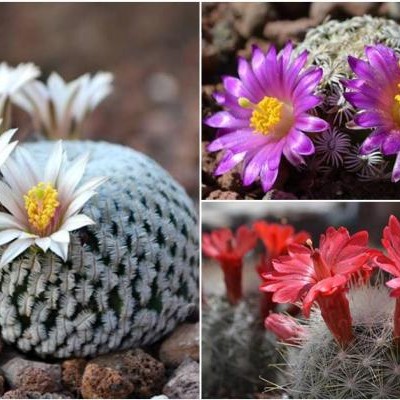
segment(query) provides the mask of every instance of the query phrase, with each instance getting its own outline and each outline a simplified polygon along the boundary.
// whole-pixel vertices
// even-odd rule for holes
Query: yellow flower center
[[[397,125],[400,126],[400,93],[399,93],[394,96],[394,102],[392,110],[392,116]],[[397,85],[397,86],[400,92],[400,84]]]
[[[254,108],[250,119],[250,126],[257,132],[266,135],[270,133],[282,120],[284,103],[278,100],[277,98],[265,96],[259,103],[255,105],[245,98],[239,98],[238,102],[241,107],[248,108]]]
[[[28,193],[24,196],[25,206],[28,216],[29,222],[39,233],[45,231],[51,222],[55,214],[57,209],[60,204],[58,200],[58,192],[51,184],[47,184],[40,182],[39,184],[31,188]]]

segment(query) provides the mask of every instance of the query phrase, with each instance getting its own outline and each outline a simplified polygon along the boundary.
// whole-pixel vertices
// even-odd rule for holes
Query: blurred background
[[[22,62],[33,61],[43,70],[41,79],[45,79],[53,71],[57,71],[65,80],[71,80],[84,73],[105,70],[115,74],[115,89],[113,94],[103,102],[88,120],[85,131],[88,139],[101,139],[126,145],[143,152],[157,161],[179,181],[196,201],[198,197],[198,171],[199,47],[199,4],[137,3],[1,3],[0,8],[0,59],[12,65]],[[20,128],[20,137],[26,137],[31,130],[29,117],[21,111],[14,111],[13,125]]]
[[[330,226],[338,227],[343,225],[352,234],[360,230],[368,230],[371,246],[380,247],[382,232],[392,214],[400,219],[400,203],[396,202],[338,202],[326,201],[320,202],[314,201],[258,202],[203,202],[202,211],[203,232],[223,227],[234,229],[243,224],[250,226],[257,220],[264,220],[277,223],[287,223],[293,225],[297,231],[306,230],[311,234],[314,246],[318,247],[319,237]],[[203,274],[203,292],[206,296],[212,293],[224,294],[225,288],[221,270],[216,262],[203,256],[202,270]],[[245,291],[249,292],[257,290],[260,281],[255,268],[256,264],[259,260],[261,244],[259,248],[248,256],[244,266],[246,272],[243,274]]]

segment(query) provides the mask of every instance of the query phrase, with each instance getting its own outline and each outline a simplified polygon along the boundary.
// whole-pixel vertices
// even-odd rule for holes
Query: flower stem
[[[327,326],[335,338],[342,347],[346,347],[353,339],[352,326],[352,321],[350,311],[349,303],[344,292],[342,291],[338,291],[330,296],[319,296],[318,301],[319,307],[320,305],[321,314]]]
[[[232,305],[236,304],[241,300],[242,296],[242,261],[240,260],[234,261],[230,260],[229,262],[222,262],[221,266],[223,271],[227,294],[228,300]]]

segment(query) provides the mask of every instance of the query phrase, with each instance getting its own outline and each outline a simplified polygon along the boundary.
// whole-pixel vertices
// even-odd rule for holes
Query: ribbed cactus
[[[347,347],[340,347],[323,321],[319,312],[315,312],[307,323],[308,333],[298,346],[289,346],[287,355],[289,384],[285,388],[289,395],[296,398],[400,398],[400,348],[393,341],[393,321],[394,301],[389,296],[388,290],[383,286],[379,285],[375,287],[365,286],[350,290],[349,297],[353,323],[354,341]]]
[[[25,352],[31,352],[41,357],[51,356],[56,358],[91,356],[114,350],[153,343],[170,331],[196,307],[198,299],[198,237],[196,212],[184,191],[162,168],[144,155],[127,148],[102,142],[97,143],[77,141],[63,143],[70,158],[89,150],[91,157],[83,180],[96,176],[106,176],[110,179],[98,189],[98,194],[86,204],[83,212],[97,223],[72,233],[68,259],[65,263],[53,253],[31,248],[0,271],[0,326],[3,339]],[[49,142],[23,144],[44,164],[53,144]]]
[[[262,379],[269,380],[276,379],[277,369],[273,366],[281,361],[280,354],[276,351],[276,341],[272,334],[265,330],[259,311],[259,302],[256,298],[243,300],[234,306],[230,304],[225,300],[219,297],[211,297],[203,308],[202,329],[202,376],[203,398],[225,397],[232,398],[245,398],[262,391],[264,384]]]

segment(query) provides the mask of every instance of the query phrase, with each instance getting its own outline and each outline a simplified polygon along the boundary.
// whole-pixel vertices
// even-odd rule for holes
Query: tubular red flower
[[[272,313],[264,320],[265,328],[271,331],[282,341],[286,343],[293,344],[297,343],[301,338],[305,336],[307,332],[304,327],[297,323],[295,319],[285,315],[276,313]]]
[[[392,297],[396,297],[396,304],[394,316],[394,336],[398,341],[400,338],[400,224],[398,220],[395,216],[391,215],[389,219],[388,225],[384,228],[383,233],[382,244],[385,248],[388,254],[388,257],[382,254],[379,255],[374,259],[378,267],[394,276],[395,278],[388,281],[386,285],[392,289],[390,295]]]
[[[269,273],[273,271],[272,261],[280,256],[287,254],[288,246],[295,243],[304,244],[310,237],[309,233],[305,231],[301,231],[296,234],[293,226],[286,224],[269,223],[265,221],[257,221],[253,224],[253,228],[265,246],[266,252],[262,255],[259,263],[257,266],[257,271],[262,280],[264,274]],[[276,304],[272,301],[272,293],[264,292],[264,296],[261,300],[261,316],[266,317]]]
[[[365,230],[350,236],[346,228],[335,229],[331,226],[320,238],[320,249],[314,249],[296,244],[288,246],[288,255],[273,261],[274,272],[264,275],[266,282],[262,285],[261,290],[273,293],[273,301],[280,303],[295,303],[301,299],[303,306],[303,315],[309,317],[312,304],[316,301],[320,308],[322,316],[334,336],[341,345],[347,345],[352,338],[351,325],[351,318],[348,301],[345,295],[348,283],[354,275],[364,268],[371,258],[371,250],[367,247],[368,234]],[[341,322],[335,324],[335,320]]]
[[[224,228],[213,231],[209,234],[203,232],[202,241],[202,248],[205,255],[216,260],[220,263],[224,276],[228,299],[231,304],[236,304],[242,297],[242,260],[246,253],[255,247],[257,240],[256,234],[246,226],[240,226],[234,235],[230,229]]]

